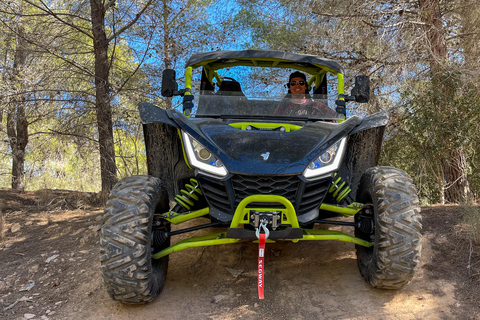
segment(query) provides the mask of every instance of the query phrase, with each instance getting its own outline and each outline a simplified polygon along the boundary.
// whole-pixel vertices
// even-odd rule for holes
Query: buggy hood
[[[258,175],[284,175],[301,174],[309,163],[342,138],[359,131],[386,124],[388,118],[386,113],[380,113],[362,119],[356,116],[350,118],[343,123],[313,122],[308,123],[298,130],[287,132],[268,130],[240,130],[230,125],[221,119],[213,118],[189,118],[180,113],[171,110],[167,111],[147,103],[141,103],[139,107],[142,123],[150,123],[159,122],[168,124],[188,133],[191,137],[199,142],[221,161],[230,173],[236,173]],[[268,154],[267,160],[263,155]]]

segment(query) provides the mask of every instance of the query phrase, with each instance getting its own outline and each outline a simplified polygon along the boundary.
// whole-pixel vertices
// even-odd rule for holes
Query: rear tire
[[[377,288],[388,289],[399,289],[411,281],[416,271],[421,251],[421,232],[422,228],[419,201],[415,187],[409,177],[404,171],[391,167],[374,167],[367,170],[361,180],[357,194],[357,201],[366,204],[370,203],[374,206],[369,209],[364,209],[355,216],[356,221],[371,219],[374,223],[374,232],[366,233],[360,229],[355,229],[355,236],[373,243],[373,247],[367,248],[356,244],[357,258],[357,263],[361,273],[367,283]]]
[[[101,269],[106,289],[112,299],[126,303],[142,303],[152,301],[163,289],[168,266],[168,256],[158,259],[152,259],[152,254],[169,246],[169,240],[165,241],[162,245],[152,248],[152,227],[155,208],[162,212],[168,211],[168,198],[167,193],[163,187],[160,179],[149,176],[131,176],[123,179],[117,183],[111,192],[105,211],[100,239]],[[170,224],[164,224],[164,231],[169,231]]]

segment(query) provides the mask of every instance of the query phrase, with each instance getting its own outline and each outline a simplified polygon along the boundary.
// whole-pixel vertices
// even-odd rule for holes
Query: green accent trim
[[[325,210],[328,211],[342,214],[344,216],[352,216],[354,215],[362,209],[363,205],[364,204],[357,203],[355,202],[347,206],[341,206],[333,205],[322,203],[320,207],[321,210]]]
[[[236,243],[242,240],[240,239],[225,238],[226,234],[225,232],[195,237],[190,238],[186,239],[159,252],[153,255],[153,259],[159,259],[169,254],[190,248],[197,247],[201,247],[219,245]]]
[[[326,74],[318,74],[317,76],[316,74],[314,81],[315,79],[315,87],[318,88],[319,88],[324,78],[325,76],[326,78]]]
[[[180,129],[177,129],[178,134],[181,142],[183,155],[184,157],[184,159],[189,169],[193,169],[190,165],[188,161],[188,159],[186,155],[184,144],[183,137],[182,139],[182,134]]]
[[[214,70],[213,70],[210,68],[206,66],[205,65],[203,69],[207,78],[210,83],[210,84],[214,85],[213,80],[213,76]]]
[[[216,70],[209,65],[210,66],[204,66],[204,70],[207,78],[212,85],[214,85],[213,78],[215,78],[217,82],[218,85],[220,85],[222,81],[221,77],[219,75]]]
[[[213,71],[213,74],[216,80],[218,85],[220,85],[222,82],[222,80],[218,73],[215,71]]]
[[[337,73],[338,87],[338,95],[343,94],[344,94],[344,78],[343,74],[339,73]],[[340,100],[344,100],[344,98],[340,98]]]
[[[222,63],[217,60],[210,60],[202,61],[201,63],[194,65],[195,68],[202,67],[208,67],[209,69],[216,70],[238,66],[259,67],[272,67],[289,69],[293,69],[305,72],[311,75],[319,74],[327,72],[334,74],[339,72],[324,65],[309,63],[310,66],[299,65],[292,61],[286,61],[281,59],[259,58],[254,60],[239,59],[238,58],[236,62]]]
[[[211,246],[237,243],[246,240],[239,239],[225,238],[226,232],[212,234],[194,237],[186,239],[159,252],[153,255],[153,259],[159,259],[172,253],[184,250],[189,248]],[[366,247],[371,247],[373,244],[367,241],[337,231],[329,230],[321,230],[303,229],[304,234],[302,239],[288,240],[284,240],[280,239],[276,240],[266,239],[266,243],[276,243],[276,241],[290,241],[294,242],[301,241],[317,241],[334,240],[344,242],[354,243]],[[251,242],[254,243],[258,243],[258,239]]]
[[[176,225],[196,218],[201,217],[208,214],[209,212],[209,208],[207,207],[202,209],[190,212],[184,213],[178,213],[171,211],[167,213],[163,214],[164,219]]]
[[[187,91],[186,90],[185,95],[191,95],[191,91],[190,93],[192,86],[191,87],[192,76],[192,72],[193,68],[191,67],[187,67],[185,71],[185,89],[191,89]]]
[[[278,124],[280,123],[265,123],[245,122],[237,122],[239,123],[234,123],[228,124],[231,126],[238,129],[242,130],[246,130],[246,127],[250,125],[258,128],[265,129],[275,129],[280,127],[284,127],[286,132],[296,131],[297,130],[302,129],[302,127],[297,125],[294,125],[286,123]]]
[[[284,197],[276,195],[253,195],[247,197],[241,201],[238,205],[231,223],[230,228],[234,228],[239,227],[240,224],[249,224],[250,214],[250,210],[263,211],[281,211],[281,225],[290,225],[295,228],[299,228],[299,225],[295,210],[292,204],[289,200]],[[246,208],[246,206],[253,202],[272,202],[279,203],[285,206],[285,209],[276,209],[254,208]]]
[[[311,76],[307,83],[307,87],[309,91],[310,90],[312,86],[312,84],[318,75],[314,75],[312,76]]]
[[[301,241],[318,240],[334,240],[353,243],[366,247],[370,247],[374,244],[364,240],[338,231],[328,230],[307,229],[303,229],[304,235],[302,239],[298,239]]]

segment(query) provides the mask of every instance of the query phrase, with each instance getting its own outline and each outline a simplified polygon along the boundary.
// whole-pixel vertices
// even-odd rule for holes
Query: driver
[[[303,73],[297,71],[290,74],[287,86],[289,89],[287,99],[284,99],[279,105],[274,112],[274,115],[291,116],[317,116],[323,118],[329,118],[327,119],[337,118],[337,113],[322,102],[312,100],[309,95],[308,92],[306,77]]]

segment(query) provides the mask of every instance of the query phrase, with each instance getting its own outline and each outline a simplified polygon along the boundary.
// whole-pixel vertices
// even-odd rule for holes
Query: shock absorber
[[[332,181],[332,184],[328,191],[330,193],[332,193],[333,198],[338,202],[340,203],[352,190],[346,183],[346,182],[341,180],[343,179],[335,173],[334,177]]]
[[[190,184],[185,184],[184,189],[181,189],[179,194],[175,196],[176,205],[172,210],[173,212],[177,212],[183,208],[189,211],[195,204],[195,202],[199,200],[199,196],[203,196],[203,194],[199,187],[198,181],[192,178],[190,180]]]

